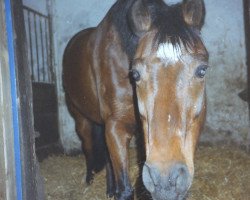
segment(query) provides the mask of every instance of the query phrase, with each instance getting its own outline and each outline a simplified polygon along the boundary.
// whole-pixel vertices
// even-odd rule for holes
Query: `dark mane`
[[[133,59],[139,41],[139,37],[133,33],[130,27],[128,20],[128,14],[131,7],[134,3],[137,0],[118,0],[113,6],[110,10],[112,20],[119,34],[120,34],[122,45],[124,49],[128,56],[129,56],[130,60]]]
[[[179,45],[182,43],[185,47],[193,47],[196,41],[200,39],[198,31],[194,28],[187,25],[184,20],[181,3],[170,6],[166,5],[163,0],[145,0],[148,6],[149,10],[152,20],[153,27],[157,30],[156,39],[155,37],[156,45],[167,42],[171,42],[174,46]]]
[[[152,21],[152,27],[157,30],[156,38],[155,39],[156,45],[167,42],[171,42],[174,46],[182,44],[186,47],[193,47],[196,41],[200,39],[199,35],[196,29],[189,26],[185,23],[182,12],[181,4],[176,4],[172,6],[168,6],[163,0],[143,0],[145,5],[148,7],[149,11]],[[117,30],[120,35],[123,48],[131,60],[135,53],[139,41],[139,37],[133,33],[128,21],[128,14],[130,9],[133,5],[136,0],[118,0],[113,6],[110,10],[111,18]]]

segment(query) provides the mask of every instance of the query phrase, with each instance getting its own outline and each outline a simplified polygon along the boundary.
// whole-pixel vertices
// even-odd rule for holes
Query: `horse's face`
[[[146,156],[146,161],[144,165],[142,175],[144,184],[155,200],[176,200],[183,199],[191,185],[194,172],[194,167],[193,160],[195,148],[205,117],[206,110],[205,87],[205,82],[204,78],[208,64],[208,54],[200,37],[199,33],[203,23],[205,11],[203,0],[185,0],[181,3],[171,6],[166,5],[163,1],[159,0],[157,5],[154,6],[153,1],[148,1],[138,0],[134,5],[131,16],[132,27],[134,31],[140,38],[139,44],[132,65],[131,74],[136,86],[137,101],[142,123],[144,133]]]
[[[205,117],[206,110],[205,87],[205,73],[208,66],[208,54],[205,47],[199,38],[192,47],[184,47],[183,42],[178,45],[174,45],[169,41],[155,45],[154,40],[158,31],[154,29],[146,33],[140,41],[131,70],[136,87],[137,102],[144,132],[146,156],[146,161],[143,168],[143,183],[151,193],[154,200],[183,199],[191,185],[194,172],[193,158],[196,145]]]
[[[131,74],[136,86],[137,101],[143,128],[145,141],[146,159],[143,169],[143,180],[144,184],[155,200],[176,200],[183,199],[191,185],[194,172],[193,158],[196,145],[205,117],[206,110],[205,87],[205,75],[207,67],[208,55],[205,47],[200,38],[199,33],[204,17],[204,4],[202,0],[184,0],[183,3],[173,7],[167,7],[160,9],[166,5],[162,4],[156,12],[151,12],[150,7],[145,7],[139,0],[136,6],[144,11],[135,13],[132,19],[135,28],[140,34],[142,29],[143,31],[132,65]],[[160,11],[162,15],[158,14]]]

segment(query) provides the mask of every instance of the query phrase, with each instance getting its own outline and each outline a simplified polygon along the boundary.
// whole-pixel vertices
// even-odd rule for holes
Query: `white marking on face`
[[[170,124],[171,120],[171,115],[168,115],[168,121]]]
[[[168,43],[163,43],[161,44],[160,44],[158,49],[157,52],[157,57],[161,59],[166,60],[166,61],[174,63],[179,61],[182,54],[180,47],[176,46],[176,47],[172,45],[174,44]]]

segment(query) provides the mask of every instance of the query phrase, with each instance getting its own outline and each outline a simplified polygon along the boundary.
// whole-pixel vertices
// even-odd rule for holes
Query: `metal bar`
[[[30,11],[27,10],[28,16],[28,27],[29,37],[30,55],[31,72],[32,73],[31,76],[31,80],[34,81],[34,68],[33,53],[33,48],[32,37],[31,26],[30,15]]]
[[[47,28],[46,32],[47,48],[46,46],[47,50],[47,68],[49,79],[49,83],[53,83],[52,72],[51,70],[52,66],[51,54],[51,47],[50,49],[51,43],[50,37],[49,26],[49,22],[50,21],[46,20],[46,30]]]
[[[55,83],[55,77],[53,65],[53,55],[54,57],[53,52],[54,52],[53,49],[53,44],[52,46],[53,42],[52,27],[52,23],[50,14],[48,14],[48,29],[49,27],[48,32],[50,37],[49,38],[49,42],[50,52],[49,56],[50,60],[49,70],[51,74],[51,83]]]
[[[47,50],[48,54],[47,59],[48,64],[47,65],[48,76],[49,78],[49,83],[53,83],[52,76],[52,57],[49,56],[52,55],[52,52],[50,52],[51,50],[50,46],[52,45],[52,41],[51,38],[52,34],[50,24],[50,11],[51,13],[50,4],[51,3],[50,0],[48,0],[47,3],[48,19],[46,19],[46,30],[47,46]]]
[[[48,20],[45,20],[45,25],[46,29],[45,34],[46,46],[46,50],[47,56],[46,54],[47,58],[47,68],[48,78],[48,82],[51,83],[52,81],[52,79],[50,69],[50,64],[51,66],[50,60],[50,56],[49,58],[50,53],[49,50],[50,50],[49,46],[49,42],[48,38],[50,37],[48,37],[49,31]]]
[[[37,30],[37,24],[36,15],[37,14],[33,13],[34,18],[34,22],[35,36],[36,50],[36,55],[37,69],[37,79],[36,81],[40,82],[40,78],[39,67],[39,60],[38,45]]]
[[[44,54],[44,47],[43,34],[42,21],[41,17],[39,17],[40,25],[40,31],[41,45],[42,59],[42,65],[43,69],[42,67],[43,76],[43,80],[41,81],[46,82],[45,77],[45,63],[44,59],[45,61]]]
[[[52,61],[53,59],[52,50],[52,43],[51,26],[50,15],[47,16],[34,10],[33,9],[26,6],[23,6],[23,10],[27,11],[28,12],[29,30],[28,30],[31,37],[29,37],[30,43],[31,58],[31,63],[32,69],[31,67],[32,75],[32,81],[38,82],[43,81],[41,82],[46,82],[53,83],[55,77],[54,77]],[[33,21],[34,26],[34,30],[30,30],[32,29],[31,23],[32,23],[31,19],[31,14],[32,14],[34,22]],[[40,52],[41,54],[41,59],[39,56]],[[43,19],[44,21],[44,28],[43,25]],[[32,33],[36,36],[31,35]],[[34,37],[34,41],[33,43],[33,39]],[[37,69],[34,68],[37,67]],[[40,44],[41,41],[41,46]],[[39,65],[41,64],[42,66]]]
[[[25,9],[33,13],[35,13],[35,14],[40,16],[44,18],[48,18],[49,17],[31,8],[24,5],[23,4],[23,9]]]

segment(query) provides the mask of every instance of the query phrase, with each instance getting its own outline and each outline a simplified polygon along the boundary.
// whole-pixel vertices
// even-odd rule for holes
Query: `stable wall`
[[[214,0],[205,0],[207,12],[206,21],[202,34],[210,55],[210,62],[211,68],[208,73],[207,80],[207,96],[208,102],[207,121],[201,140],[214,143],[217,142],[224,142],[228,143],[233,142],[242,145],[247,144],[247,137],[249,124],[248,111],[248,105],[238,97],[238,93],[247,87],[247,78],[246,55],[244,26],[243,1],[235,0],[222,0],[218,1]]]
[[[248,120],[247,103],[239,99],[238,93],[246,87],[247,77],[245,61],[245,49],[244,32],[243,9],[242,1],[234,0],[205,0],[207,11],[206,21],[202,33],[205,43],[210,54],[210,67],[207,77],[207,90],[208,102],[207,121],[201,141],[216,143],[221,142],[234,142],[238,144],[246,144],[248,129]],[[80,148],[80,143],[74,128],[74,122],[70,116],[66,107],[65,102],[61,76],[62,68],[62,56],[67,43],[72,36],[80,30],[92,26],[96,26],[101,20],[115,0],[108,0],[104,1],[96,0],[74,0],[70,1],[66,0],[55,0],[53,4],[54,41],[55,45],[55,62],[58,81],[59,121],[61,142],[66,152]],[[170,0],[172,4],[176,0]]]

